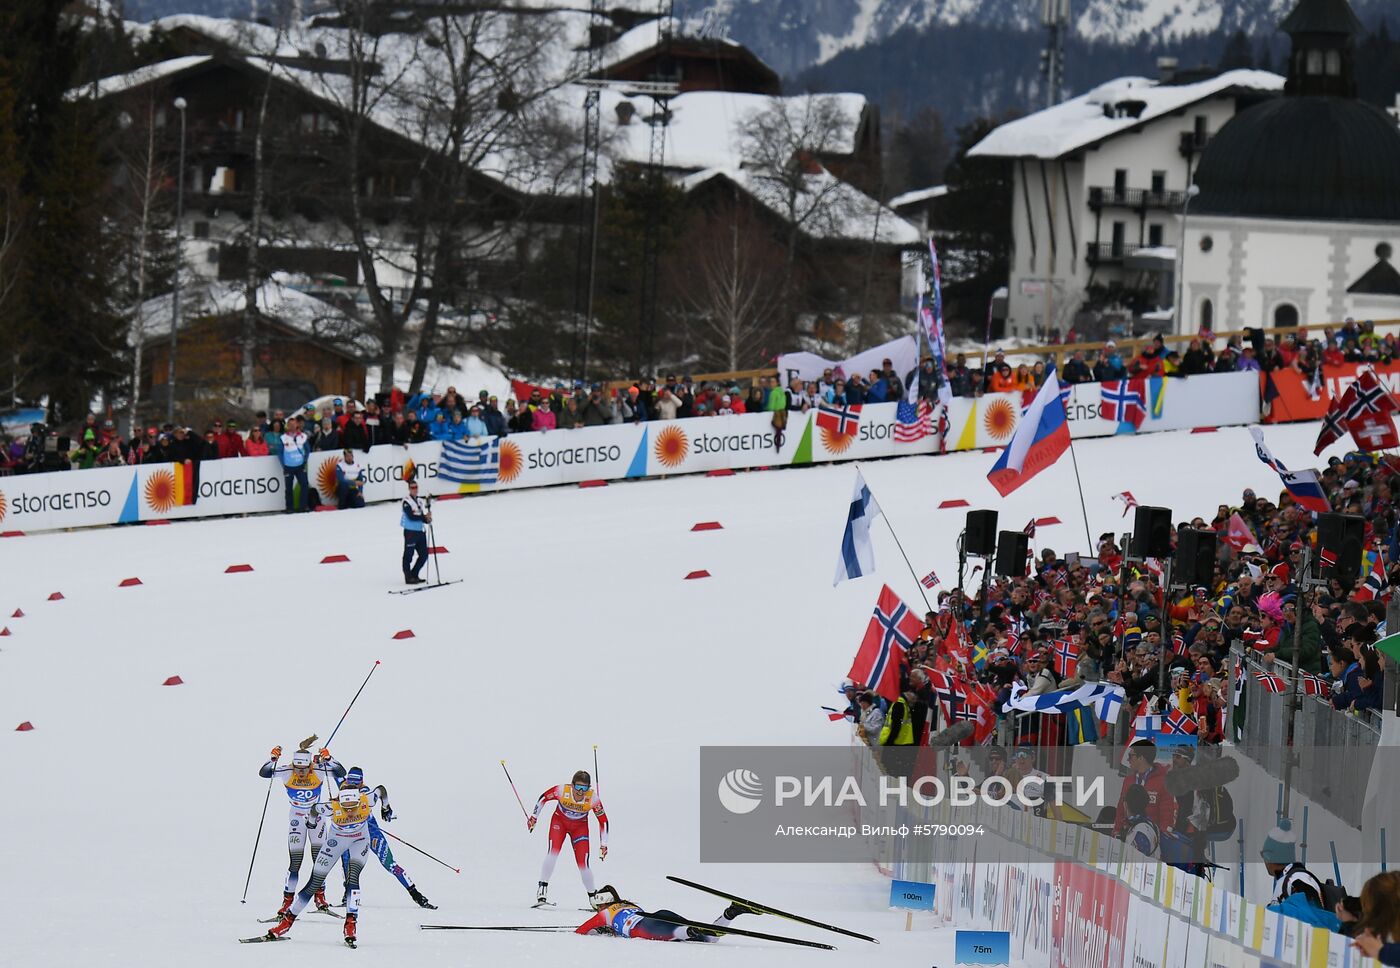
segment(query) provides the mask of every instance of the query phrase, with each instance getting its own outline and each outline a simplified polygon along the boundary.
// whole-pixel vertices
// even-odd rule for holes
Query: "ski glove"
[[[275,761],[280,758],[282,750],[281,746],[280,745],[274,746],[270,752],[270,758]]]
[[[395,819],[395,815],[391,807],[387,803],[381,807],[381,820],[386,823],[393,821]]]
[[[537,822],[537,818],[533,816],[527,817],[527,830],[532,832],[535,827]]]
[[[599,850],[600,861],[605,860],[607,856],[608,850],[607,845],[600,845]]]

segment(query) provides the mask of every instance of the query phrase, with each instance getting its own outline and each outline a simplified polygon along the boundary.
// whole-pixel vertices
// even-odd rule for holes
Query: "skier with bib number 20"
[[[277,912],[280,916],[288,910],[295,894],[305,849],[309,845],[314,866],[325,839],[327,825],[313,821],[312,809],[316,804],[325,802],[334,791],[334,782],[345,776],[346,771],[323,747],[315,757],[308,749],[293,752],[290,766],[277,765],[283,748],[276,746],[271,751],[270,759],[260,768],[259,776],[266,778],[285,775],[284,784],[289,801],[288,841],[289,865],[284,882],[283,899]],[[317,910],[329,911],[324,894],[318,892],[315,901]]]

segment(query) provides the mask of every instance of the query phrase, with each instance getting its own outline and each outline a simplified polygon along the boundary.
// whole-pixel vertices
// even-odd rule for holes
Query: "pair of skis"
[[[421,584],[401,589],[392,589],[388,590],[388,594],[402,595],[406,595],[448,586],[461,583],[464,579],[454,579],[452,580]]]
[[[716,889],[682,878],[668,875],[668,880],[723,898],[752,912],[771,915],[839,934],[878,944],[878,940],[870,936],[798,915]],[[835,951],[832,945],[783,936],[677,918],[657,918],[655,914],[647,914],[650,917],[680,926],[688,927],[719,936],[729,935]],[[543,926],[517,926],[511,925],[493,926],[419,925],[422,930],[478,930],[540,932],[575,931],[576,927],[567,925]]]

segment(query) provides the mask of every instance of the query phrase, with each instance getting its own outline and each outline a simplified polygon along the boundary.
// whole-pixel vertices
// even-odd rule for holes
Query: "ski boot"
[[[716,941],[721,937],[721,932],[692,926],[688,926],[686,930],[687,936],[687,940],[701,942],[711,942]]]
[[[285,915],[288,911],[295,897],[295,893],[291,892],[284,892],[282,902],[276,913],[279,917]]]
[[[542,881],[538,883],[536,903],[533,906],[537,908],[546,906],[550,903],[547,897],[547,882]]]
[[[422,908],[436,910],[437,906],[433,904],[414,886],[409,888],[408,892],[413,900]]]
[[[723,912],[722,917],[728,921],[732,921],[739,916],[744,914],[761,915],[763,912],[734,901]]]
[[[357,913],[346,913],[344,923],[344,941],[347,946],[352,948],[356,948],[356,931]]]
[[[314,903],[316,911],[323,913],[332,913],[324,893],[324,889],[317,891],[314,896]]]
[[[286,911],[282,916],[282,920],[268,931],[266,937],[270,940],[274,940],[282,938],[291,928],[296,919],[296,915]]]

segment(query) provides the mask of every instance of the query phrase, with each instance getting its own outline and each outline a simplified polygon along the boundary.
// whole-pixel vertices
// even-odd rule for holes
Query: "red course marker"
[[[950,499],[942,501],[938,506],[938,509],[944,509],[961,507],[965,507],[969,506],[969,502],[962,499]]]
[[[0,532],[0,538],[7,538],[24,536],[25,532],[17,530],[13,530],[7,531]]]
[[[587,480],[579,482],[579,488],[585,488],[602,487],[607,486],[607,481],[603,480]]]
[[[339,510],[337,506],[326,504],[320,504],[312,510],[316,512],[334,511]]]
[[[430,554],[448,554],[449,552],[448,548],[441,546],[434,546],[429,549]]]
[[[346,563],[350,561],[349,556],[342,554],[324,556],[320,563],[324,564],[339,563]]]
[[[25,617],[25,613],[23,613],[22,609],[17,608],[13,614],[12,613],[12,618],[20,618]]]
[[[119,587],[130,587],[142,585],[143,583],[139,577],[131,577],[122,580],[119,584]]]
[[[147,526],[169,525],[171,522],[167,519],[153,519],[143,522]]]
[[[706,570],[703,569],[699,570],[693,571],[686,575],[684,580],[691,580],[711,577],[710,573]]]
[[[736,473],[733,469],[727,468],[712,469],[706,473],[706,477],[715,477],[732,476]]]
[[[694,532],[720,530],[723,528],[722,524],[716,521],[709,521],[707,522],[699,522],[694,525],[690,531]]]
[[[16,726],[16,731],[32,731],[34,728],[31,722],[25,721]]]
[[[60,592],[54,592],[49,595],[47,601],[59,601],[64,599],[64,595]]]
[[[183,679],[178,675],[167,678],[162,684],[164,686],[172,686],[184,684]]]
[[[251,572],[254,570],[251,564],[236,564],[228,566],[225,571],[226,574],[237,573]]]
[[[406,629],[396,632],[392,637],[393,640],[402,640],[414,638],[415,636],[414,632],[410,629]]]
[[[12,636],[11,633],[7,626],[0,629],[0,637]]]
[[[1062,523],[1058,517],[1051,516],[1047,517],[1039,518],[1036,521],[1036,526],[1039,527],[1058,525]]]
[[[1191,433],[1195,434],[1200,433],[1205,433],[1216,432],[1218,428],[1213,426],[1208,427],[1202,427],[1192,428]]]

